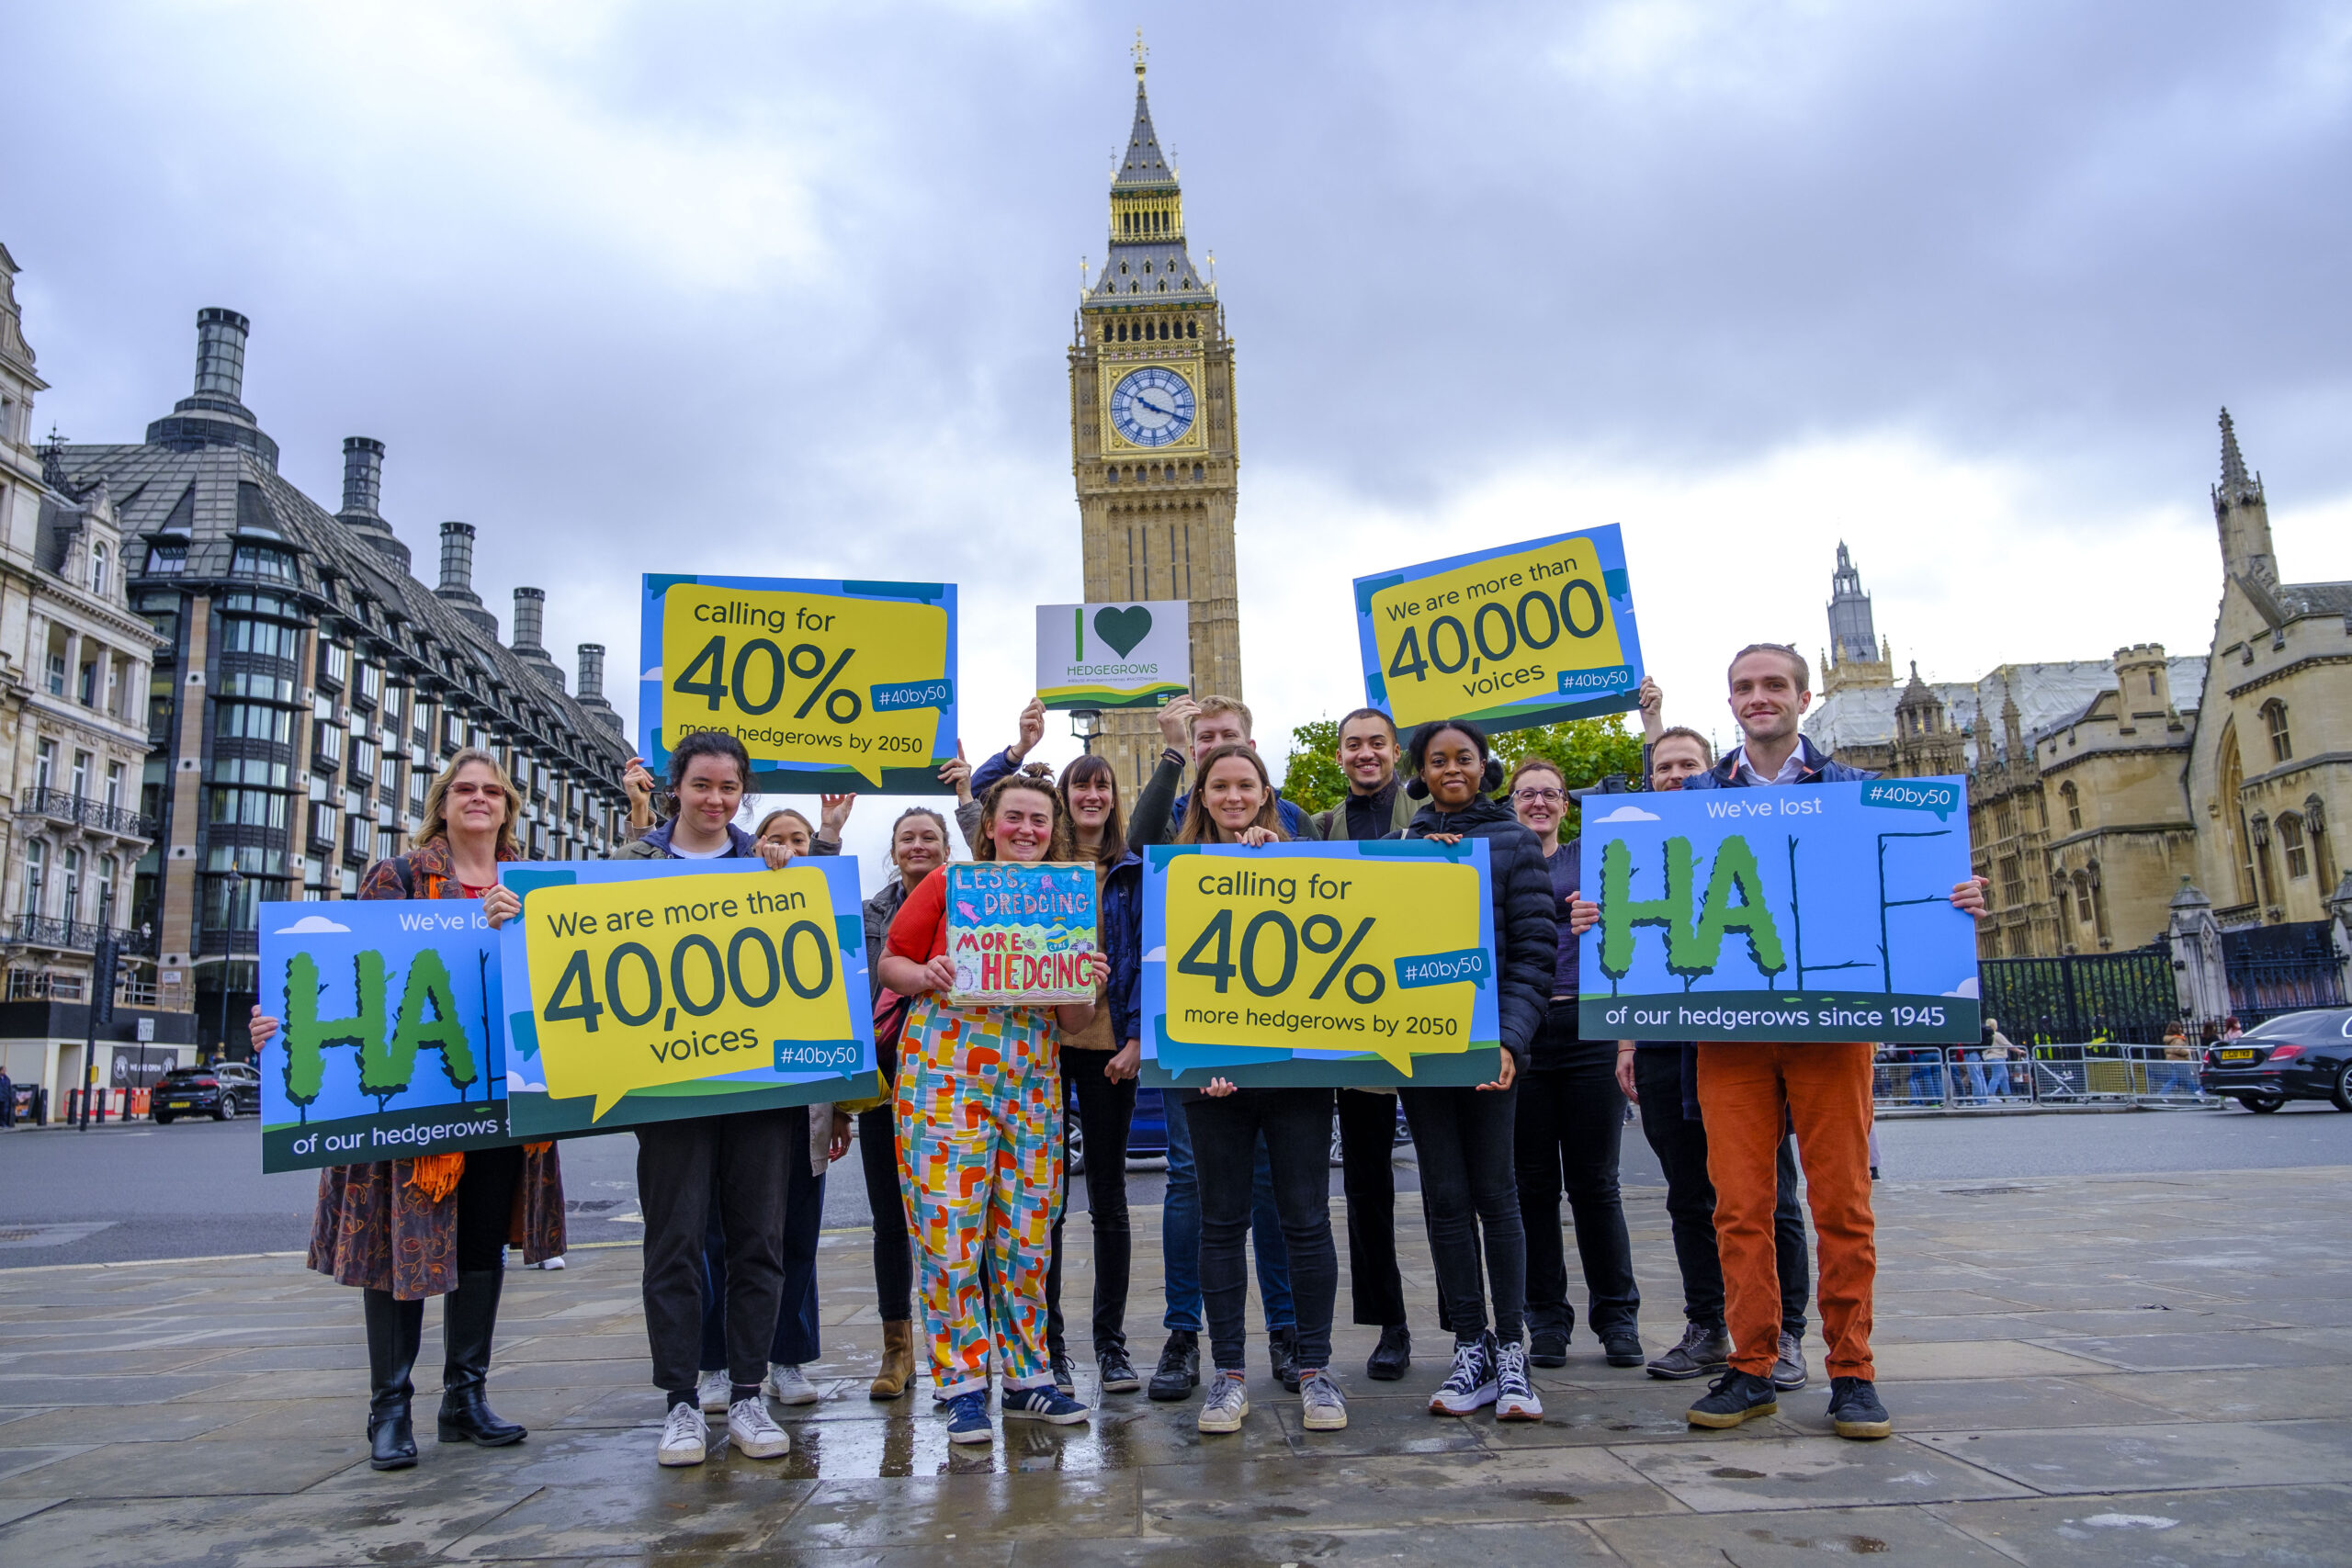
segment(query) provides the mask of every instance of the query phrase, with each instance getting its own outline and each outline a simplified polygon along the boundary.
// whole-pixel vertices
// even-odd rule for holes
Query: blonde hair
[[[457,774],[467,766],[478,763],[489,767],[507,801],[505,813],[498,831],[497,854],[520,856],[521,850],[514,830],[524,806],[524,797],[495,756],[484,750],[468,747],[457,751],[432,783],[425,796],[422,824],[411,837],[410,846],[413,850],[448,834],[445,809],[447,792]]]
[[[1216,694],[1209,694],[1199,699],[1193,726],[1196,729],[1198,720],[1221,714],[1233,714],[1238,716],[1244,735],[1250,736],[1254,734],[1251,712],[1246,704],[1238,699]]]

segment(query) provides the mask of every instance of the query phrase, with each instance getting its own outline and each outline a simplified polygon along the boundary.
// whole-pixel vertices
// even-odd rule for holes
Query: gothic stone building
[[[2119,649],[2110,660],[2004,665],[1973,684],[1893,683],[1891,654],[1876,660],[1868,600],[1841,545],[1830,613],[1837,654],[1806,733],[1842,761],[1898,774],[1967,773],[1976,867],[1993,882],[1994,916],[1980,928],[1983,957],[2035,956],[2136,949],[2166,931],[2177,898],[2211,902],[2222,931],[2324,922],[2352,903],[2330,828],[2352,807],[2352,583],[2286,583],[2278,575],[2260,476],[2248,474],[2227,412],[2222,413],[2222,480],[2211,491],[2224,574],[2211,654],[2175,658],[2153,642]]]
[[[1111,185],[1109,249],[1101,271],[1082,295],[1069,355],[1073,470],[1080,513],[1084,592],[1087,601],[1190,600],[1192,692],[1242,697],[1235,540],[1238,457],[1234,395],[1234,348],[1213,283],[1189,257],[1179,175],[1157,141],[1148,107],[1140,44],[1130,140]],[[1148,780],[1163,745],[1150,712],[1106,713],[1100,747],[1131,794]]]
[[[60,446],[49,457],[62,489],[108,497],[128,557],[130,605],[143,619],[140,655],[153,660],[141,718],[151,750],[140,785],[139,814],[157,823],[156,842],[137,868],[132,921],[153,929],[159,995],[195,1010],[201,1037],[242,1049],[236,1021],[254,1000],[257,905],[264,900],[351,897],[368,862],[401,852],[420,822],[427,785],[461,746],[484,746],[498,755],[527,798],[520,832],[533,859],[601,856],[628,808],[618,776],[631,750],[601,689],[603,649],[583,644],[576,695],[540,643],[542,592],[517,588],[512,644],[469,585],[474,528],[460,521],[442,524],[438,587],[412,576],[410,552],[379,513],[382,444],[356,435],[345,442],[343,506],[332,513],[279,476],[277,446],[241,400],[248,321],[230,310],[201,311],[194,390],[134,444]]]

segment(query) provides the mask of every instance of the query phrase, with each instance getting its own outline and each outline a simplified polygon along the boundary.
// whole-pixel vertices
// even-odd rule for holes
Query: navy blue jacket
[[[1111,965],[1107,997],[1111,1010],[1115,1049],[1124,1048],[1126,1040],[1141,1038],[1140,1013],[1142,893],[1143,857],[1130,850],[1111,868],[1101,883],[1098,908],[1098,935]]]
[[[1551,874],[1537,838],[1501,804],[1480,795],[1459,812],[1444,813],[1432,803],[1424,806],[1397,838],[1417,839],[1434,833],[1453,833],[1487,840],[1490,863],[1490,893],[1498,965],[1498,1010],[1503,1045],[1511,1052],[1521,1073],[1529,1068],[1532,1050],[1545,1025],[1558,960],[1558,926]]]
[[[1876,773],[1838,762],[1820,752],[1808,739],[1799,735],[1799,750],[1804,771],[1792,784],[1805,784],[1826,782],[1863,782],[1879,776]],[[1702,789],[1752,787],[1736,773],[1737,750],[1720,760],[1713,769],[1686,778],[1683,789]]]

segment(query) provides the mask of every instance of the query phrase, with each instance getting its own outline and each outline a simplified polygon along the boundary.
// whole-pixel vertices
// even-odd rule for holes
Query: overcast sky
[[[1757,637],[1819,647],[1835,544],[1849,541],[1898,656],[1934,679],[1973,679],[2001,660],[2103,657],[2128,641],[2203,652],[2220,588],[2209,501],[2223,402],[2268,484],[2282,570],[2292,580],[2352,578],[2352,379],[2346,348],[2352,10],[2322,4],[1998,4],[1187,5],[213,4],[54,6],[14,10],[1,231],[45,378],[36,419],[77,441],[132,441],[189,388],[196,310],[223,304],[253,318],[245,396],[303,489],[336,506],[343,436],[386,441],[384,512],[427,564],[445,517],[481,528],[476,586],[504,620],[516,582],[546,588],[550,648],[599,639],[632,667],[636,575],[646,570],[954,579],[964,591],[965,734],[975,755],[1005,739],[1031,682],[1032,605],[1080,596],[1065,361],[1082,257],[1104,252],[1108,170],[1133,111],[1127,46],[1146,28],[1155,123],[1181,163],[1193,253],[1211,252],[1238,348],[1243,664],[1262,745],[1361,701],[1346,575],[1606,521],[1623,525],[1645,646],[1676,716],[1720,730],[1723,655]]]

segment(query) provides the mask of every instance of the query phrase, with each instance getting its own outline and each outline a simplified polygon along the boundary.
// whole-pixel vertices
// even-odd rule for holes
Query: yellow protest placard
[[[955,755],[953,587],[781,580],[648,578],[649,668],[639,689],[647,701],[647,757],[658,764],[680,736],[696,730],[719,730],[741,739],[753,761],[755,790],[845,790],[860,779],[875,790],[937,792],[936,767]]]
[[[1618,531],[1610,526],[1358,581],[1359,623],[1370,695],[1403,728],[1448,717],[1475,718],[1497,729],[1553,721],[1562,716],[1629,707],[1641,673]]]
[[[1480,919],[1487,901],[1476,863],[1328,853],[1365,846],[1299,845],[1276,852],[1179,854],[1158,874],[1164,885],[1165,1020],[1168,1035],[1191,1046],[1252,1047],[1283,1055],[1301,1049],[1373,1053],[1410,1078],[1415,1055],[1459,1055],[1477,1042],[1482,1010],[1491,1045],[1494,976]]]
[[[682,874],[538,887],[528,894],[522,917],[531,1010],[547,1092],[557,1099],[593,1096],[596,1122],[628,1091],[738,1074],[857,1070],[867,1059],[851,1010],[853,981],[860,1007],[865,1000],[861,973],[843,962],[830,878],[820,866],[795,865],[773,874]]]

